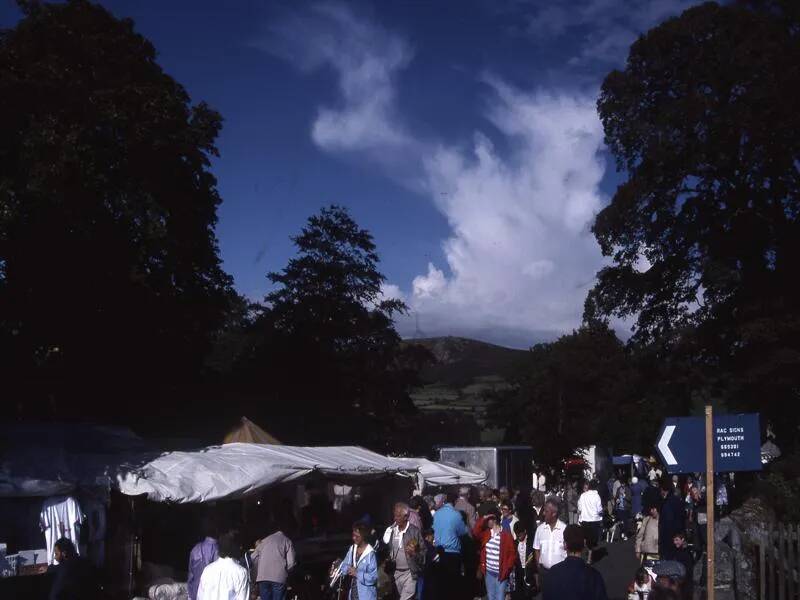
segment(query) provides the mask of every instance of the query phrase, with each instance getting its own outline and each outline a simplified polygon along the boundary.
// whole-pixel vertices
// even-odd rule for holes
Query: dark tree
[[[646,440],[648,435],[654,435],[657,425],[653,422],[661,416],[658,411],[647,411],[638,393],[638,375],[624,345],[607,326],[598,324],[582,328],[551,343],[538,344],[531,349],[529,357],[518,376],[514,378],[515,390],[498,399],[493,409],[493,419],[509,431],[509,441],[532,444],[537,462],[557,467],[562,459],[570,457],[577,448],[596,444],[611,447],[618,452],[635,451],[652,442]]]
[[[230,294],[230,279],[221,269],[214,229],[220,199],[209,165],[222,117],[204,104],[192,105],[185,89],[160,69],[152,44],[135,32],[131,20],[118,20],[100,6],[79,0],[56,4],[20,3],[25,15],[17,26],[0,34],[0,333],[2,394],[21,402],[20,410],[41,417],[55,410],[57,418],[88,416],[97,419],[131,416],[151,419],[154,403],[161,414],[178,411],[180,406],[155,400],[159,392],[196,376],[212,335],[220,327]]]
[[[608,145],[627,177],[608,206],[598,215],[593,231],[611,265],[599,272],[597,285],[587,298],[586,317],[588,321],[615,315],[635,320],[633,344],[662,346],[674,362],[689,365],[696,372],[687,379],[703,380],[705,397],[727,399],[734,407],[761,409],[774,422],[792,430],[798,423],[800,351],[800,288],[795,280],[800,252],[800,54],[800,12],[795,2],[761,1],[720,6],[712,2],[691,9],[651,30],[632,45],[625,70],[612,72],[605,79],[598,105]]]
[[[281,272],[268,275],[278,287],[266,297],[266,310],[255,327],[262,340],[255,350],[250,366],[252,375],[271,390],[270,412],[288,416],[303,415],[314,419],[303,423],[303,430],[310,435],[317,424],[321,427],[312,433],[315,439],[355,439],[369,444],[368,436],[376,436],[398,408],[410,408],[406,390],[414,369],[393,325],[392,316],[406,309],[402,301],[382,298],[381,287],[385,277],[378,271],[378,257],[371,234],[357,225],[344,208],[331,206],[312,216],[300,234],[293,239],[299,253]]]

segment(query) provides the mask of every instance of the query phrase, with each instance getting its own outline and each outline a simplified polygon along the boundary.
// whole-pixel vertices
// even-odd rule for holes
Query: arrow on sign
[[[667,466],[676,465],[677,461],[674,456],[668,445],[676,427],[675,425],[667,425],[657,445],[659,450],[666,462]]]

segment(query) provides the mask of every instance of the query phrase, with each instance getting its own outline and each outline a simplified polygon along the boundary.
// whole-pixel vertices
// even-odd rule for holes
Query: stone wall
[[[759,499],[755,498],[746,501],[741,507],[719,521],[715,527],[715,568],[716,572],[715,585],[717,600],[758,600],[757,564],[756,560],[756,543],[766,535],[767,525],[776,523],[774,512]],[[702,574],[697,578],[702,580]]]

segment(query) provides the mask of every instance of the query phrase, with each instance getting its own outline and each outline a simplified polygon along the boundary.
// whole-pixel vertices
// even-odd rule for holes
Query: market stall
[[[343,480],[357,480],[372,479],[396,475],[410,477],[418,469],[402,459],[390,458],[356,446],[328,447],[308,447],[238,443],[210,447],[190,452],[172,452],[166,453],[134,469],[124,470],[118,475],[117,484],[123,494],[134,496],[145,494],[148,500],[159,502],[183,503],[204,502],[241,498],[252,492],[287,482],[298,482],[315,474]]]
[[[417,489],[421,492],[427,487],[442,487],[460,485],[480,485],[486,481],[487,477],[486,472],[469,470],[463,467],[442,462],[438,462],[423,458],[404,458],[396,458],[409,468],[416,471]]]

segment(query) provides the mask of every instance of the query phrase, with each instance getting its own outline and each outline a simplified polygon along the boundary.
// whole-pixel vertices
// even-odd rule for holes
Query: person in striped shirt
[[[480,570],[485,579],[488,600],[505,600],[505,596],[509,577],[514,568],[516,559],[516,550],[512,535],[501,526],[499,511],[495,509],[489,511],[484,517],[478,520],[473,531],[475,538],[479,541],[481,549],[480,562]]]

